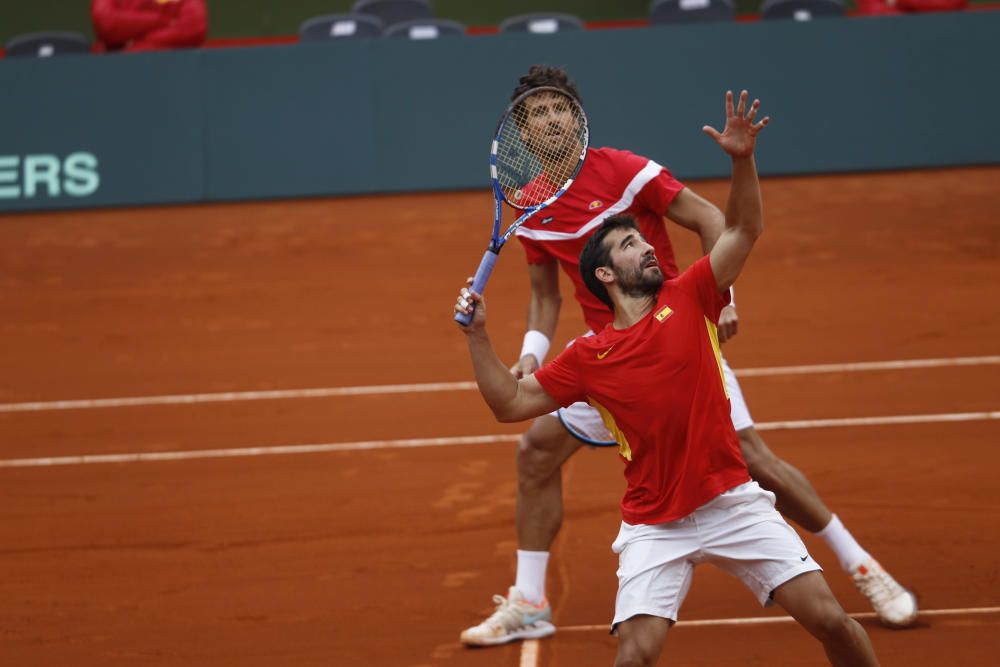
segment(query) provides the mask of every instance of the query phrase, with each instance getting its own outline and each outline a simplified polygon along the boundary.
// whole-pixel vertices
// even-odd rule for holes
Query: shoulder
[[[611,324],[607,324],[604,328],[594,334],[581,336],[575,339],[573,346],[577,348],[579,352],[586,353],[593,350],[603,350],[607,345],[616,341],[621,335]]]
[[[704,289],[717,291],[714,274],[712,269],[709,255],[704,255],[677,276],[669,280],[665,284],[671,291],[692,294],[697,294]]]
[[[580,175],[582,180],[588,181],[592,179],[605,184],[615,184],[611,187],[622,188],[638,178],[647,181],[653,178],[660,172],[661,168],[655,161],[627,150],[604,147],[588,150],[588,155]]]
[[[609,147],[601,147],[599,148],[593,148],[588,150],[588,160],[592,155],[597,162],[614,165],[619,167],[634,166],[640,168],[650,162],[650,159],[632,152],[628,150]]]

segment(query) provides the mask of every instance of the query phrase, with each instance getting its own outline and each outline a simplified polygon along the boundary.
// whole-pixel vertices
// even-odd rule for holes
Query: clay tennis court
[[[565,467],[566,518],[550,569],[550,594],[559,631],[552,639],[485,650],[459,648],[457,634],[492,610],[490,595],[505,592],[513,577],[516,425],[496,424],[474,389],[463,337],[450,319],[454,294],[482,256],[492,206],[486,190],[477,192],[17,215],[0,218],[0,663],[11,665],[210,665],[591,666],[612,664],[616,643],[607,633],[616,584],[610,543],[617,530],[623,466],[611,450],[584,450]],[[1000,167],[764,180],[766,232],[736,290],[742,333],[725,349],[770,447],[801,468],[864,545],[919,596],[923,615],[915,629],[883,630],[821,542],[805,538],[846,610],[860,614],[884,666],[995,665],[1000,651],[1000,335]],[[826,664],[819,645],[720,571],[701,568],[661,664],[805,666]],[[528,290],[521,249],[513,243],[503,254],[487,293],[494,343],[511,358],[520,346]],[[558,345],[584,329],[566,289]],[[672,229],[682,267],[696,256],[694,236]],[[715,180],[691,184],[721,206],[729,186]]]

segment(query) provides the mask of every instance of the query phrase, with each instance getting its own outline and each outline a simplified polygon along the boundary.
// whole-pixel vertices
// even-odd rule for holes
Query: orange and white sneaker
[[[521,639],[535,639],[549,636],[555,633],[556,629],[552,622],[551,609],[546,599],[537,604],[525,600],[520,591],[511,586],[506,597],[495,595],[492,599],[497,606],[495,612],[481,623],[462,632],[460,638],[461,643],[470,646],[489,646],[502,644]]]
[[[885,625],[898,628],[910,626],[915,622],[918,614],[917,602],[915,596],[903,587],[890,575],[882,567],[877,561],[871,559],[866,563],[861,565],[852,572],[852,578],[864,596],[869,600],[879,619]]]

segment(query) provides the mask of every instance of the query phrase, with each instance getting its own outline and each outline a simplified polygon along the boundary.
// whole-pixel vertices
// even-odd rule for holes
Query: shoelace
[[[882,570],[871,570],[867,575],[855,574],[855,580],[862,593],[876,604],[886,604],[890,602],[902,592],[901,587]]]
[[[488,618],[484,621],[483,625],[498,625],[505,629],[517,627],[523,624],[522,617],[507,598],[500,595],[494,595],[493,600],[497,607],[496,611]]]

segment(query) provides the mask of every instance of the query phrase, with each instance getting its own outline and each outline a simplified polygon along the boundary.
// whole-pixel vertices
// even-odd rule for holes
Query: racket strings
[[[558,91],[544,90],[529,95],[516,104],[502,124],[497,138],[496,157],[496,177],[504,197],[509,204],[518,208],[526,208],[537,205],[549,199],[562,189],[574,176],[582,161],[587,142],[587,122],[582,110],[574,99]]]

